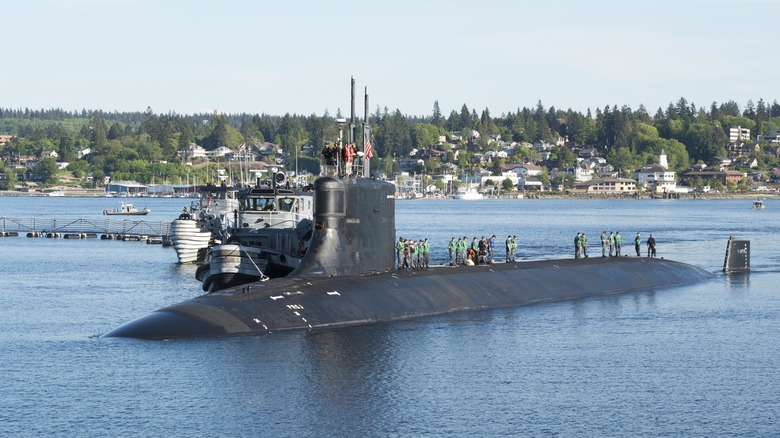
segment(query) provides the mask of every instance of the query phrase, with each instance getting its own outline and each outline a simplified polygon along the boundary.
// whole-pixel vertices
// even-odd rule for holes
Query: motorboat
[[[103,213],[105,215],[146,215],[152,211],[146,208],[139,210],[132,205],[134,204],[122,202],[120,205],[119,209],[113,210],[115,209],[104,210]]]
[[[459,193],[453,196],[453,199],[466,200],[479,200],[483,199],[483,195],[474,189],[468,189],[467,191]]]
[[[756,210],[763,210],[765,207],[763,199],[757,199],[753,201],[753,209]]]

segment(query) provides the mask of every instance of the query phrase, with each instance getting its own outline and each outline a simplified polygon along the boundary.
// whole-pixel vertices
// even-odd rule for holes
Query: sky
[[[436,101],[445,117],[465,105],[481,114],[486,107],[494,117],[542,102],[542,106],[583,112],[607,106],[644,106],[650,114],[683,98],[699,107],[734,100],[743,109],[749,100],[780,101],[780,38],[775,29],[780,11],[780,0],[516,0],[512,1],[412,0],[379,1],[231,0],[0,0],[1,24],[0,108],[129,111],[188,114],[204,112],[267,114],[350,114],[350,77],[356,78],[358,115],[362,115],[364,86],[368,88],[370,112],[386,108],[408,115],[431,116]]]

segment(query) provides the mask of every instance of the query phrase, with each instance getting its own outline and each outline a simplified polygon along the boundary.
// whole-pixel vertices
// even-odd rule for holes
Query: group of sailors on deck
[[[610,232],[608,236],[606,231],[603,231],[600,239],[602,251],[602,257],[620,257],[622,254],[622,237],[619,231]],[[588,258],[588,241],[585,232],[578,232],[574,239],[575,255],[575,259],[584,258]],[[656,244],[655,239],[651,233],[647,241],[647,257],[656,257]],[[637,257],[641,257],[641,236],[638,231],[634,239],[635,252]]]

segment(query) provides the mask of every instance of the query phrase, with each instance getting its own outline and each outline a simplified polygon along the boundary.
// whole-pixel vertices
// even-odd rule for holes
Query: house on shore
[[[676,191],[676,172],[668,170],[667,154],[662,150],[659,158],[658,163],[645,166],[636,171],[633,175],[639,189],[648,190],[658,193],[671,193]]]
[[[576,184],[575,188],[587,193],[602,194],[634,194],[637,190],[637,183],[635,180],[627,178],[598,178]]]

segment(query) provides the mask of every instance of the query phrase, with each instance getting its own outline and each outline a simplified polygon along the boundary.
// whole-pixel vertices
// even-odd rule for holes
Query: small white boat
[[[479,200],[483,199],[483,195],[474,189],[469,189],[465,192],[462,192],[454,195],[453,199],[468,200]]]
[[[756,210],[761,210],[765,208],[765,206],[763,200],[764,199],[758,199],[753,201],[753,209]]]
[[[56,190],[54,191],[48,192],[48,196],[57,197],[61,197],[66,195],[61,191],[57,190]]]
[[[139,210],[134,207],[133,204],[122,202],[119,209],[115,210],[114,209],[104,210],[103,213],[105,215],[146,215],[151,211],[145,207],[143,210]]]

